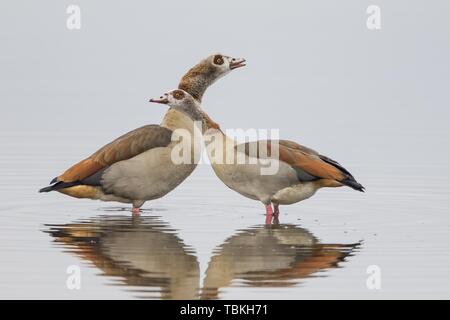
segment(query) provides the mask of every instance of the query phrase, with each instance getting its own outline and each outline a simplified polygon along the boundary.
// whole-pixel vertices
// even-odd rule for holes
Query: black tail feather
[[[42,188],[39,190],[39,193],[50,192],[54,190],[53,187],[54,186],[50,186]]]
[[[365,192],[365,187],[363,186],[359,183],[352,177],[348,177],[341,181],[340,181],[342,184],[350,187],[355,190],[362,192]]]
[[[40,193],[47,192],[55,191],[58,190],[71,187],[73,186],[80,185],[81,183],[77,181],[73,182],[65,182],[59,181],[61,182],[58,182],[53,185],[43,188],[39,190]]]
[[[338,181],[344,185],[348,186],[355,190],[362,192],[365,192],[365,187],[356,181],[352,174],[340,164],[336,161],[332,159],[322,155],[318,156],[324,161],[333,166],[337,168],[344,173],[345,178],[341,181]]]

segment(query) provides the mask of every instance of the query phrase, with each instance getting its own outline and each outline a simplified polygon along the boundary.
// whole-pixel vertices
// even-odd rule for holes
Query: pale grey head
[[[203,117],[201,112],[199,103],[188,93],[186,91],[179,89],[175,89],[164,94],[158,98],[154,98],[150,99],[150,102],[158,103],[167,105],[171,108],[182,112],[190,117],[194,121],[202,121]]]

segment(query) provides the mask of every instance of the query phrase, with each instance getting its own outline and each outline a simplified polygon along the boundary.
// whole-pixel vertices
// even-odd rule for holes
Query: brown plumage
[[[323,161],[318,154],[318,153],[311,149],[299,145],[293,142],[284,140],[279,140],[279,159],[287,163],[295,168],[303,170],[309,174],[318,178],[331,179],[338,181],[344,180],[344,173],[337,168]]]
[[[191,68],[182,78],[178,86],[178,88],[183,90],[187,92],[198,101],[201,101],[205,90],[213,81],[216,76],[217,71],[215,67],[209,61],[205,59],[198,64]]]
[[[57,191],[76,198],[87,198],[108,201],[115,201],[133,204],[133,213],[138,213],[141,206],[148,200],[160,198],[175,188],[186,179],[195,168],[196,163],[185,163],[179,164],[172,161],[172,152],[177,143],[172,140],[172,135],[175,130],[180,129],[186,130],[193,135],[195,130],[194,121],[201,119],[198,102],[186,93],[177,89],[165,94],[163,98],[150,100],[171,106],[160,125],[148,125],[134,130],[118,138],[101,148],[89,157],[77,163],[52,181],[50,186],[41,189],[40,192]]]
[[[278,158],[282,161],[288,164],[295,169],[304,172],[312,178],[306,180],[319,180],[317,179],[331,180],[338,183],[333,183],[330,181],[323,181],[324,186],[338,186],[342,184],[347,184],[352,179],[355,183],[353,176],[337,162],[325,156],[320,155],[318,152],[312,149],[301,145],[295,142],[287,140],[278,140],[260,141],[256,144],[256,148],[252,148],[251,146],[255,142],[245,143],[244,149],[243,149],[248,156],[253,149],[258,153],[251,156],[260,157],[262,153],[259,150],[260,145],[268,147],[264,155],[271,156],[272,148],[278,147]],[[278,144],[278,146],[272,146],[272,144]],[[239,150],[239,144],[235,148]],[[355,188],[360,191],[361,187]],[[301,180],[301,174],[298,179]]]
[[[132,131],[118,138],[100,149],[89,157],[72,166],[61,175],[57,177],[57,181],[68,182],[80,181],[94,174],[100,170],[119,161],[126,160],[153,148],[167,146],[171,141],[172,131],[164,127],[157,125],[147,125]]]

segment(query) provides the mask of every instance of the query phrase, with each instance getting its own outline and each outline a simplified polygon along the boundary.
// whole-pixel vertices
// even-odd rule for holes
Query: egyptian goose
[[[166,104],[171,106],[160,125],[147,125],[132,131],[118,138],[100,149],[92,155],[71,167],[61,175],[53,179],[50,186],[43,188],[40,192],[58,191],[71,197],[95,199],[106,201],[116,201],[124,203],[132,203],[133,207],[132,212],[137,215],[145,201],[160,198],[178,186],[194,170],[196,165],[194,161],[187,163],[176,163],[172,161],[172,150],[178,143],[175,130],[180,129],[187,130],[192,136],[196,136],[195,130],[201,130],[194,126],[194,121],[202,121],[198,102],[191,96],[183,90],[177,89],[163,95],[158,99],[150,99],[151,102]],[[191,153],[202,148],[195,147],[195,143],[201,143],[201,139],[197,142],[192,139]],[[201,137],[201,132],[196,135]]]
[[[51,186],[41,189],[40,192],[47,192],[55,190],[77,198],[100,199],[106,201],[133,202],[133,213],[138,214],[145,201],[126,197],[125,198],[103,191],[96,185],[103,176],[103,172],[107,170],[112,165],[126,160],[130,160],[151,149],[162,147],[167,147],[172,135],[172,131],[178,124],[176,110],[169,110],[160,126],[154,125],[145,126],[132,131],[120,137],[102,148],[88,158],[81,161],[50,182]],[[245,66],[245,59],[241,58],[237,59],[220,54],[213,54],[202,60],[188,71],[182,78],[179,84],[179,88],[186,91],[200,103],[204,93],[209,86],[232,70]],[[195,168],[195,163],[183,171],[176,171],[182,176],[177,176],[179,181],[173,188],[183,181]],[[95,186],[80,184],[82,180],[86,183],[94,183]],[[144,185],[138,187],[143,189]]]
[[[271,224],[272,218],[278,223],[279,205],[289,205],[312,197],[318,189],[325,187],[333,187],[348,186],[358,191],[364,192],[364,187],[356,181],[350,172],[337,162],[311,149],[288,140],[263,140],[241,144],[226,136],[220,128],[206,113],[202,111],[205,124],[204,138],[207,151],[212,166],[217,176],[231,189],[249,198],[260,201],[266,206],[266,224]],[[264,169],[275,168],[274,172],[261,174]]]

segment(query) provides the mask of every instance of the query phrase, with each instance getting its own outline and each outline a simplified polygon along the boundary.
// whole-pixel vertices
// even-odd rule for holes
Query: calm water
[[[282,207],[279,226],[264,227],[264,206],[240,196],[229,190],[218,181],[207,165],[200,165],[191,177],[166,197],[146,204],[142,217],[131,217],[127,207],[119,204],[72,199],[56,193],[38,195],[37,190],[68,166],[118,134],[91,134],[3,133],[0,137],[0,195],[0,298],[56,298],[81,299],[86,298],[217,299],[243,298],[258,299],[367,298],[450,298],[450,185],[450,163],[443,161],[425,162],[426,157],[413,159],[407,163],[388,161],[383,157],[362,163],[343,162],[367,188],[368,193],[362,194],[344,188],[319,191],[314,198],[292,206]],[[366,285],[367,267],[377,265],[381,271],[381,290],[369,290]],[[78,266],[81,271],[81,290],[68,290],[66,283],[68,266]]]

